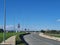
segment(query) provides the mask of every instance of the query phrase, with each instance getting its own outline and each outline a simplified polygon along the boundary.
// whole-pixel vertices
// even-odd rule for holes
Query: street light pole
[[[5,42],[5,38],[6,28],[6,0],[4,0],[4,28],[3,39],[4,43]]]

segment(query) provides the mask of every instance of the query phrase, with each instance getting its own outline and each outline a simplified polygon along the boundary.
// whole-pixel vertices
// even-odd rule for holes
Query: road
[[[53,40],[45,38],[39,36],[38,33],[32,33],[28,35],[25,35],[24,37],[25,41],[30,45],[60,45],[60,42]]]

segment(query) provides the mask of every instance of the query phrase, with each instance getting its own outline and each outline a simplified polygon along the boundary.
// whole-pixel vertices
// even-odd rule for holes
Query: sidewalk
[[[60,38],[51,36],[46,35],[42,33],[40,33],[39,36],[50,39],[58,41],[60,41]]]
[[[5,44],[3,41],[1,44],[11,45],[15,45],[15,40],[16,36],[13,36],[11,37],[6,40],[5,39]]]

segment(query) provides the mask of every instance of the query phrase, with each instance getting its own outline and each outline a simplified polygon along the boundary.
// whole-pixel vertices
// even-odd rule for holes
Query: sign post
[[[20,32],[20,24],[18,24],[18,29]],[[16,32],[17,32],[17,31],[16,30]]]

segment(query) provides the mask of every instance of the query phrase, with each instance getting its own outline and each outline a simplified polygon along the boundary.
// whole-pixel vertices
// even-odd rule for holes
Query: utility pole
[[[14,31],[15,29],[15,15],[14,17]]]
[[[5,42],[5,38],[6,32],[6,0],[4,0],[4,28],[3,39],[4,43]]]

